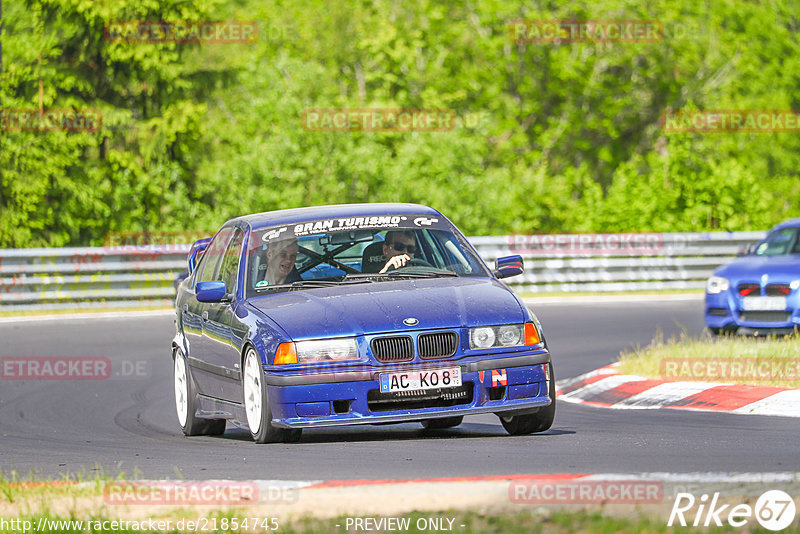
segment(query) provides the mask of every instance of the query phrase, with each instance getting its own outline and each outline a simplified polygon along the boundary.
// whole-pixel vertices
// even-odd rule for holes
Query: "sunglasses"
[[[393,242],[388,245],[398,252],[406,252],[410,254],[415,254],[417,250],[417,247],[413,245],[408,245],[404,243],[397,242]]]

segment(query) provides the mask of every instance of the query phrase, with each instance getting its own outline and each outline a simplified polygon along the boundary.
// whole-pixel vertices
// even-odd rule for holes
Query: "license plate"
[[[782,296],[770,296],[760,297],[743,297],[743,310],[748,311],[785,311],[787,307],[786,298]]]
[[[428,370],[409,371],[394,373],[384,373],[380,375],[380,392],[387,393],[402,391],[420,391],[432,389],[458,387],[462,385],[461,375],[461,371],[459,367]]]

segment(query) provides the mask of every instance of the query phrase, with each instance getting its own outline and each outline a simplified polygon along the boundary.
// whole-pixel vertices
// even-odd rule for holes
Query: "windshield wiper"
[[[396,270],[394,271],[385,273],[383,274],[392,277],[422,278],[451,277],[458,277],[458,273],[446,270],[408,271]]]
[[[305,280],[297,281],[287,284],[280,284],[254,288],[257,291],[261,291],[275,289],[290,290],[288,291],[310,288],[319,288],[351,284],[368,283],[373,281],[368,279],[342,280],[315,280]]]
[[[294,282],[290,285],[292,289],[308,288],[327,287],[341,285],[364,283],[373,282],[368,279],[357,279],[353,280],[343,279],[341,280],[306,280]]]
[[[344,278],[347,280],[359,280],[371,278],[379,278],[383,277],[388,278],[426,278],[449,277],[459,277],[457,273],[447,270],[417,270],[411,271],[395,270],[384,273],[369,273],[349,274]]]

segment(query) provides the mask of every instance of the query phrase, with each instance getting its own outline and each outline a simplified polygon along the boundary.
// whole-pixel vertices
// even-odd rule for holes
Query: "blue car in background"
[[[732,262],[717,269],[707,282],[705,305],[705,323],[712,334],[729,333],[758,334],[763,333],[788,334],[800,327],[800,218],[794,218],[780,224],[771,229],[764,240],[758,243],[743,255]]]
[[[540,324],[533,312],[499,279],[523,273],[521,256],[500,257],[491,271],[457,228],[436,209],[412,204],[363,204],[291,209],[239,217],[227,221],[213,238],[196,242],[189,257],[189,276],[179,284],[176,302],[176,334],[172,343],[176,408],[180,425],[186,436],[223,434],[227,422],[249,431],[257,443],[298,440],[304,428],[365,424],[420,422],[428,430],[456,427],[465,415],[494,413],[512,436],[549,430],[555,416],[555,381],[551,359]]]

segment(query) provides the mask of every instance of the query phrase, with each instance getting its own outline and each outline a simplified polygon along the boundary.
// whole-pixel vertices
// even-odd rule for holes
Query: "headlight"
[[[721,277],[717,276],[713,276],[708,279],[706,288],[706,292],[710,294],[716,294],[720,293],[729,289],[730,283],[728,279]]]
[[[800,288],[800,280],[795,280],[790,283],[790,289],[795,290],[799,288]]]
[[[526,340],[531,341],[536,340],[534,344],[539,342],[538,335],[532,334],[526,336],[525,325],[520,324],[489,327],[482,327],[470,328],[470,333],[469,337],[471,349],[483,349],[495,347],[508,347],[521,346],[526,344]],[[536,332],[535,328],[530,323],[530,331]]]
[[[324,362],[358,359],[358,351],[355,338],[340,338],[338,339],[316,340],[308,341],[295,342],[299,363]]]
[[[283,343],[279,346],[275,360],[275,364],[309,363],[354,360],[359,358],[357,346],[355,338],[339,338],[332,339],[315,340]]]
[[[498,329],[497,342],[502,346],[514,346],[519,345],[522,337],[522,329],[521,325],[507,325],[501,327]]]
[[[482,327],[470,329],[470,347],[482,349],[494,346],[496,335],[494,329],[490,327]]]

